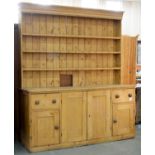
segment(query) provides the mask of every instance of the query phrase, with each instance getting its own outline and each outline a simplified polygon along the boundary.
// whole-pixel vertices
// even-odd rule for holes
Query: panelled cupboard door
[[[54,144],[58,144],[59,142],[59,112],[57,111],[35,111],[37,112],[33,112],[32,117],[32,146],[41,146]]]
[[[121,78],[122,84],[136,84],[136,59],[137,43],[137,36],[135,37],[126,36],[122,36],[121,51],[122,52],[121,61],[122,70],[121,75],[122,77]]]
[[[130,103],[132,102],[125,102],[123,103],[113,103],[113,136],[121,135],[125,135],[129,134],[134,133],[135,114],[134,113],[135,109],[134,102]]]
[[[111,113],[110,96],[110,91],[106,90],[102,90],[104,91],[94,91],[88,92],[88,139],[96,139],[100,138],[109,137],[111,136]]]
[[[67,93],[62,93],[62,114],[61,118],[62,138],[62,142],[70,142],[81,141],[86,140],[86,93],[84,92],[65,92]]]

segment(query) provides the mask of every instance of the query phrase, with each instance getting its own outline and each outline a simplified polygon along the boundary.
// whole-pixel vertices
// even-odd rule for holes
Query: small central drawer
[[[51,109],[55,108],[59,108],[60,104],[60,99],[61,97],[59,93],[55,94],[39,94],[31,95],[30,100],[32,110],[33,109],[48,109],[53,108]]]
[[[124,102],[131,102],[135,101],[135,90],[133,89],[116,89],[118,90],[113,90],[112,93],[112,101],[113,103]]]

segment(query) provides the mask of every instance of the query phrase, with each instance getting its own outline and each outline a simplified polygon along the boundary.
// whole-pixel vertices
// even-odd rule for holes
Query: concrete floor
[[[71,148],[64,149],[58,150],[49,151],[34,153],[29,153],[20,143],[16,142],[15,145],[15,153],[14,155],[51,155],[140,155],[141,153],[141,127],[139,126],[137,126],[137,134],[135,139],[124,140],[122,141],[110,142],[98,144],[86,146]]]

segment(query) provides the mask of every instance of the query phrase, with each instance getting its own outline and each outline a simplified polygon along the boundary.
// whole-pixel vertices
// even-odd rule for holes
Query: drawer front
[[[118,90],[112,90],[112,102],[116,103],[121,102],[131,102],[135,101],[135,89],[118,89],[120,90],[116,89]]]
[[[55,109],[59,108],[60,104],[60,98],[61,98],[60,94],[38,94],[34,95],[31,95],[30,101],[31,105],[31,108],[34,109],[48,109],[50,108]]]

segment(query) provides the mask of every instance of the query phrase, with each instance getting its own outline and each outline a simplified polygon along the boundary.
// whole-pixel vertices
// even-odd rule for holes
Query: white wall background
[[[74,6],[83,7],[104,9],[108,9],[118,11],[124,11],[124,14],[122,22],[122,34],[125,35],[129,35],[133,36],[140,35],[141,33],[140,27],[141,17],[141,0],[16,0],[16,2],[14,6],[15,8],[15,14],[14,19],[15,17],[15,23],[18,22],[17,4],[20,2],[30,2],[42,4],[47,5],[55,4],[56,5],[63,5]]]

